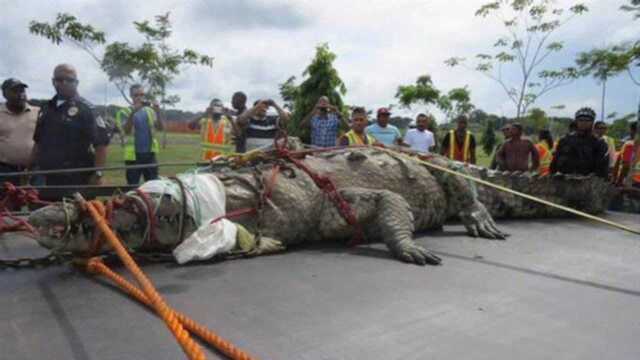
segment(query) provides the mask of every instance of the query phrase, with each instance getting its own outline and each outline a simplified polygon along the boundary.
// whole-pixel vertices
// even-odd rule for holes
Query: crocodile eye
[[[349,153],[346,158],[349,161],[363,161],[367,159],[367,156],[361,152],[349,152]]]

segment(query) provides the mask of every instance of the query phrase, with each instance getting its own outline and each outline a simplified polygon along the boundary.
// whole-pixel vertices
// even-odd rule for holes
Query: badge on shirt
[[[78,114],[79,110],[76,106],[73,106],[69,108],[67,113],[68,115],[68,116],[72,117]]]

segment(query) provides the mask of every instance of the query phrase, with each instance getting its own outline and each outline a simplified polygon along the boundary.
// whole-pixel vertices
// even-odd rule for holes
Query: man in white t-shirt
[[[429,153],[435,146],[435,142],[433,133],[427,129],[428,125],[428,117],[422,113],[417,116],[416,121],[416,129],[411,129],[406,133],[404,138],[404,142],[411,146],[411,149],[423,153]]]

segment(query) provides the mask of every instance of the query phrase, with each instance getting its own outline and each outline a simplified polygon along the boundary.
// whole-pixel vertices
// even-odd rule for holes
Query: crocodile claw
[[[413,263],[419,265],[439,265],[442,261],[442,259],[420,246],[416,244],[411,241],[404,241],[399,243],[393,254],[401,260],[409,263]]]
[[[497,240],[505,240],[509,235],[500,231],[489,213],[483,205],[477,202],[472,208],[463,212],[460,216],[466,229],[468,234],[473,237],[480,237]]]
[[[253,256],[272,254],[284,251],[286,248],[283,243],[277,240],[271,238],[265,237],[261,237],[258,243],[256,248],[250,251],[249,251],[248,255]]]

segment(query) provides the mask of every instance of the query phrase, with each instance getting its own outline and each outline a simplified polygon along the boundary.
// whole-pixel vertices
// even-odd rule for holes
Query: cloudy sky
[[[300,0],[157,0],[152,2],[80,0],[48,1],[22,0],[0,0],[2,15],[0,26],[0,78],[17,77],[30,84],[29,96],[36,98],[51,97],[53,91],[50,84],[51,71],[57,63],[70,62],[79,69],[82,95],[97,104],[124,104],[94,62],[83,52],[71,46],[57,46],[28,33],[28,25],[31,20],[52,21],[58,12],[68,12],[106,32],[110,41],[140,42],[140,38],[133,29],[132,22],[170,11],[174,26],[173,46],[192,48],[215,57],[214,68],[191,67],[184,70],[170,90],[183,98],[178,108],[200,111],[213,96],[227,100],[235,90],[244,90],[251,100],[262,97],[278,98],[277,85],[293,75],[299,77],[312,57],[317,44],[327,42],[338,57],[335,65],[348,88],[346,103],[375,107],[393,103],[397,85],[411,83],[421,74],[430,73],[438,88],[445,89],[468,85],[472,91],[473,102],[481,109],[499,114],[514,115],[514,109],[499,86],[479,74],[460,68],[448,68],[442,61],[453,56],[468,56],[489,50],[502,30],[496,22],[474,17],[475,10],[487,0],[326,0],[322,1]],[[565,40],[568,47],[557,56],[548,58],[547,68],[570,65],[578,52],[597,46],[635,39],[640,35],[640,21],[634,24],[629,15],[617,10],[624,0],[594,0],[585,2],[592,11],[557,31],[556,39]],[[578,107],[588,105],[600,111],[600,88],[592,79],[583,79],[541,98],[539,105],[548,109],[551,105],[565,104],[567,111],[548,111],[562,116],[571,113]],[[624,74],[610,81],[606,112],[630,113],[637,108],[640,91]]]

